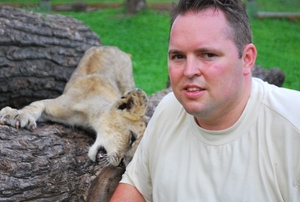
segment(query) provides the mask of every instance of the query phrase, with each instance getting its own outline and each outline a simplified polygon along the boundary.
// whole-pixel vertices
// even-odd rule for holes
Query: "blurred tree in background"
[[[145,7],[146,9],[146,0],[125,0],[125,2],[127,13],[132,14],[134,14],[144,9]]]

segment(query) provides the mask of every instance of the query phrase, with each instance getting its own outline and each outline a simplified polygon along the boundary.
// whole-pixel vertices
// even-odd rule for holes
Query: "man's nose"
[[[186,61],[185,67],[184,70],[184,75],[189,78],[191,78],[195,76],[200,76],[201,74],[201,62],[195,57],[188,57]]]

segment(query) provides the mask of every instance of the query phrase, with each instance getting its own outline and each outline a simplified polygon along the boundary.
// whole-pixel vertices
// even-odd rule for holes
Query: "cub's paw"
[[[9,107],[4,107],[0,112],[0,124],[4,125],[8,125],[17,128],[23,128],[25,127],[30,130],[34,130],[36,128],[36,124],[35,120],[30,114],[22,112],[21,110],[17,110]]]
[[[120,100],[118,100],[116,104],[116,108],[119,110],[122,110],[127,112],[127,116],[132,118],[134,119],[138,118],[139,120],[146,112],[148,101],[147,94],[142,90],[138,88],[135,88],[124,93]]]

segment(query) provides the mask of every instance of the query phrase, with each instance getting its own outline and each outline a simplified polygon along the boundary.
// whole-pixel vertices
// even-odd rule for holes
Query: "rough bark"
[[[97,46],[101,45],[100,39],[91,29],[81,22],[73,18],[59,15],[41,14],[23,11],[23,10],[6,6],[0,7],[0,104],[0,108],[9,105],[16,108],[19,108],[37,100],[56,97],[61,94],[68,79],[86,50],[92,46]]]
[[[125,2],[127,13],[132,14],[134,14],[141,11],[142,9],[146,8],[146,0],[125,0]]]
[[[96,179],[92,181],[91,185],[87,193],[86,200],[90,202],[104,202],[109,201],[109,200],[113,194],[122,177],[123,172],[124,174],[125,168],[123,167],[105,167],[97,177]]]
[[[87,135],[87,133],[79,129],[73,129],[57,124],[51,124],[39,124],[38,128],[33,132],[23,129],[18,130],[7,126],[0,126],[0,143],[1,147],[0,154],[0,201],[67,201],[84,201],[84,196],[93,180],[98,176],[102,168],[102,166],[90,161],[87,156],[87,147],[93,143],[93,138]]]

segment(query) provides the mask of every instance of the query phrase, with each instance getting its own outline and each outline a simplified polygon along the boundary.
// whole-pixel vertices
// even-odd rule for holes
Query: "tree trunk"
[[[0,108],[9,105],[15,108],[19,108],[37,100],[57,97],[62,93],[63,89],[71,74],[76,67],[85,52],[89,47],[101,45],[100,38],[81,22],[73,18],[59,15],[41,14],[37,14],[6,6],[0,7]]]
[[[79,129],[74,130],[58,124],[39,124],[37,129],[33,132],[23,129],[18,130],[14,128],[6,126],[0,126],[0,148],[0,201],[55,201],[84,201],[84,197],[91,183],[100,172],[103,166],[92,162],[87,155],[87,148],[95,141],[87,133]]]
[[[271,84],[273,84],[279,87],[282,87],[284,83],[285,79],[285,75],[283,71],[281,69],[277,68],[265,69],[260,66],[256,65],[255,65],[252,70],[252,76],[255,77],[259,78]]]
[[[146,0],[125,0],[126,7],[128,15],[129,14],[134,14],[141,11],[142,9],[146,8]]]

